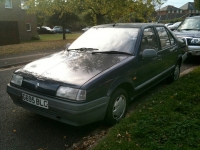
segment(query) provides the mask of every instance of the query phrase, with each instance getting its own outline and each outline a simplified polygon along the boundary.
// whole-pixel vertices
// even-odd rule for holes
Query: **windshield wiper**
[[[88,51],[99,50],[96,48],[87,48],[83,47],[83,48],[69,49],[68,50],[68,51],[75,50],[84,51]]]
[[[96,52],[92,52],[92,54],[98,53],[102,53],[113,54],[122,54],[133,55],[131,54],[126,52],[116,51],[98,51]]]

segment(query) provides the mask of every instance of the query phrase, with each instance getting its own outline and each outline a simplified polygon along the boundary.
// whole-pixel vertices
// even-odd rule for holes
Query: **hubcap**
[[[177,65],[174,71],[174,80],[177,80],[178,79],[180,70],[179,71],[179,66]]]
[[[119,95],[121,96],[117,97],[113,107],[113,118],[117,120],[120,120],[123,116],[125,112],[126,106],[126,99],[124,95]]]

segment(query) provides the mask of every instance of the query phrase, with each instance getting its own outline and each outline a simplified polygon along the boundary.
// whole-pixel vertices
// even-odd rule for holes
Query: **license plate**
[[[48,101],[43,99],[32,96],[24,93],[22,93],[22,100],[36,106],[41,107],[47,109],[48,109]]]

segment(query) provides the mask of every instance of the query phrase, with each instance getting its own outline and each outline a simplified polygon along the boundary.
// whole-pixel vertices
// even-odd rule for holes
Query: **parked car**
[[[178,38],[183,39],[185,40],[188,47],[188,54],[194,56],[200,56],[200,33],[199,35],[200,27],[200,16],[194,16],[190,17],[187,17],[174,33]]]
[[[133,23],[122,24],[118,23],[116,24],[110,24],[95,26],[83,34],[63,51],[51,55],[32,62],[15,71],[12,76],[10,83],[7,86],[7,91],[14,103],[28,110],[59,121],[76,126],[79,126],[98,121],[103,120],[108,124],[112,125],[120,121],[124,116],[128,107],[129,101],[133,100],[144,91],[161,81],[167,78],[167,82],[171,82],[179,78],[180,71],[180,67],[187,55],[185,42],[176,38],[166,26],[159,24],[153,24],[145,23],[141,24]]]
[[[84,28],[83,27],[82,31],[86,31],[92,27],[88,26]]]
[[[177,22],[172,25],[169,25],[168,28],[172,31],[176,30],[181,23],[182,22]]]
[[[173,23],[166,23],[165,26],[167,26],[167,27],[171,25],[173,25]]]
[[[63,28],[60,26],[54,26],[53,29],[55,33],[63,33]],[[65,29],[65,33],[71,33],[71,30],[69,29]]]
[[[54,30],[49,27],[45,26],[44,26],[37,28],[38,35],[39,34],[55,34]]]

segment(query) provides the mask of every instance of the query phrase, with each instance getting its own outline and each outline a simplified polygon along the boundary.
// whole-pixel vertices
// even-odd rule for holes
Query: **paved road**
[[[0,130],[0,150],[24,150],[22,149],[33,150],[64,150],[70,147],[75,143],[79,142],[81,140],[86,136],[95,130],[102,127],[100,122],[92,124],[82,127],[75,127],[52,120],[30,112],[13,104],[12,100],[11,100],[6,92],[6,86],[10,79],[12,72],[18,68],[9,68],[0,70]],[[181,68],[182,72],[183,71],[191,67],[199,65],[200,61],[199,57],[194,57],[196,58],[191,58],[186,60],[186,61]],[[148,92],[144,94],[148,96]],[[141,97],[140,99],[137,101],[141,101]]]

